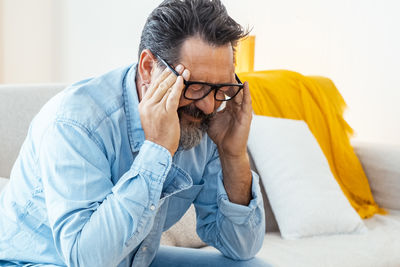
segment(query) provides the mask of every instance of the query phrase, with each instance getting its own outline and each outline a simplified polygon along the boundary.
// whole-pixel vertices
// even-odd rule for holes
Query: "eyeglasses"
[[[189,100],[200,100],[206,97],[210,92],[214,90],[214,96],[215,100],[220,101],[228,101],[233,99],[239,92],[244,86],[237,75],[235,73],[235,78],[238,83],[237,84],[229,83],[214,84],[205,82],[191,81],[184,81],[185,86],[184,91],[184,97]],[[155,56],[168,68],[176,75],[178,76],[180,75],[173,67],[160,57],[157,55]]]

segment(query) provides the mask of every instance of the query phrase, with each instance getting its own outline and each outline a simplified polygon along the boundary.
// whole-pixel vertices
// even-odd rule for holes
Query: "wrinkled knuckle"
[[[168,87],[167,83],[165,82],[167,81],[162,81],[164,82],[160,83],[159,88],[161,90],[166,90]]]

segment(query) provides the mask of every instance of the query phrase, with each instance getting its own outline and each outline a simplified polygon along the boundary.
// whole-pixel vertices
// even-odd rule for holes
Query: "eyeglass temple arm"
[[[235,78],[238,83],[243,84],[239,78],[235,72]]]
[[[156,55],[156,56],[158,59],[159,60],[168,68],[177,76],[181,76],[180,75],[174,68],[171,68],[173,67],[169,65],[165,60],[160,57],[161,56]]]

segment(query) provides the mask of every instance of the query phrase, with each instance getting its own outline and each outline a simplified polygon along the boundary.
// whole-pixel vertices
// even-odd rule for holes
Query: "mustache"
[[[181,113],[184,113],[193,117],[197,119],[202,119],[203,121],[207,121],[211,119],[215,114],[215,112],[209,114],[205,114],[202,110],[198,109],[195,105],[187,105],[189,106],[185,106],[178,108],[178,112],[179,118]]]

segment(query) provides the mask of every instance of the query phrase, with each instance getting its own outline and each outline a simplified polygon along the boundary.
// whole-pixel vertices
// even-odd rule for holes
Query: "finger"
[[[180,93],[183,89],[184,87],[183,80],[182,76],[180,76],[176,79],[176,83],[168,90],[168,94],[165,94],[164,98],[162,100],[165,104],[165,109],[168,111],[175,110],[175,112],[178,108],[180,97]]]
[[[243,90],[240,90],[234,98],[229,101],[226,102],[226,106],[227,110],[232,112],[236,112],[240,111],[242,107],[243,97]]]
[[[157,103],[163,98],[165,94],[171,87],[175,82],[177,78],[176,74],[172,72],[171,73],[171,74],[164,79],[166,80],[161,81],[158,87],[151,98],[155,103]],[[181,74],[184,68],[183,65],[179,64],[176,68],[176,71],[180,74]]]
[[[240,90],[236,96],[235,96],[233,100],[235,104],[240,105],[242,104],[243,100],[243,90]]]
[[[151,98],[154,93],[158,87],[158,85],[172,73],[167,67],[156,80],[150,84],[150,85],[147,89],[145,94],[143,98],[146,99],[147,99]]]
[[[252,104],[250,91],[248,82],[246,81],[244,84],[243,91],[242,89],[243,93],[242,108],[243,111],[252,113]]]
[[[233,99],[229,101],[227,101],[225,110],[229,112],[234,113],[238,111],[238,107],[240,107]]]
[[[158,87],[167,77],[172,75],[175,76],[175,75],[169,68],[165,68],[163,72],[161,73],[159,77],[156,78],[154,82],[151,83],[144,97],[146,99],[150,99],[154,94],[157,91]],[[183,67],[180,63],[177,67],[176,65],[176,69],[180,74],[182,70],[183,72]]]
[[[160,103],[166,102],[167,101],[170,94],[171,94],[172,88],[170,88],[165,92],[164,96],[160,101]]]
[[[166,109],[169,110],[177,110],[179,105],[180,100],[184,86],[183,79],[188,80],[189,80],[190,76],[190,71],[187,69],[185,69],[181,76],[178,77],[175,83],[171,89],[171,93],[169,95],[166,100]]]
[[[162,100],[168,90],[173,86],[176,81],[178,77],[175,74],[171,73],[171,75],[167,76],[166,79],[161,82],[151,98],[150,97],[151,101],[152,101],[156,103],[160,102],[161,98]]]

